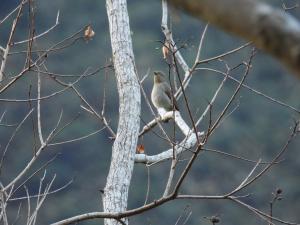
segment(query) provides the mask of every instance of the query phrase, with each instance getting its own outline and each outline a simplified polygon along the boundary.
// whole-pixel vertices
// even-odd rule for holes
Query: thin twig
[[[285,107],[294,111],[300,114],[300,109],[296,109],[296,108],[285,103],[267,95],[245,84],[242,84],[243,87],[258,95],[263,97],[275,103]],[[198,68],[195,70],[205,70],[214,72],[221,75],[226,76],[226,73],[222,72],[222,71],[210,68],[200,67],[202,68]],[[229,75],[228,74],[228,79],[237,83],[240,84],[241,82],[237,79]]]
[[[24,40],[15,42],[12,44],[16,45],[26,43],[30,41],[34,41],[39,38],[44,36],[50,32],[52,30],[58,25],[59,25],[59,21],[60,11],[58,10],[56,17],[55,24],[53,25],[49,28],[43,32],[38,35],[35,36],[29,39]]]
[[[23,0],[19,7],[18,8],[18,12],[16,17],[13,21],[11,29],[7,43],[6,48],[5,46],[4,52],[1,63],[0,70],[0,84],[2,81],[4,76],[4,72],[6,65],[7,60],[9,51],[10,51],[11,46],[13,37],[14,36],[17,24],[21,16],[23,8],[25,4],[26,0]]]
[[[40,141],[41,145],[44,145],[44,141],[42,132],[41,111],[40,96],[41,98],[41,80],[40,73],[37,74],[38,79],[38,83],[37,85],[38,89],[37,91],[38,95],[37,93],[38,98],[37,103],[37,122],[38,130],[38,134]]]

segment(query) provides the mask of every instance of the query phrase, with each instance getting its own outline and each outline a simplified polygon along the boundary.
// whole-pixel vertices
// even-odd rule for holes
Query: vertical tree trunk
[[[134,158],[139,129],[140,117],[140,109],[141,105],[140,101],[140,89],[135,71],[133,49],[132,51],[132,46],[126,0],[107,0],[106,3],[109,25],[113,58],[119,96],[119,123],[116,138],[113,146],[111,163],[106,185],[104,190],[103,201],[104,211],[109,212],[120,212],[126,210],[127,206],[128,194],[134,163]],[[106,219],[105,222],[106,225],[119,224],[116,220]]]

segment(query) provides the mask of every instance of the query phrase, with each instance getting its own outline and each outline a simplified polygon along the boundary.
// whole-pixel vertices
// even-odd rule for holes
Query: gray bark
[[[103,196],[103,206],[105,212],[121,212],[127,209],[128,192],[134,164],[134,158],[139,130],[140,118],[140,110],[141,104],[140,89],[134,64],[134,57],[132,47],[132,42],[130,34],[129,20],[126,0],[107,0],[106,3],[109,22],[110,35],[111,39],[112,53],[119,96],[119,120],[117,134],[112,150],[112,156],[110,168]],[[105,219],[105,225],[121,224],[115,220],[109,219]]]

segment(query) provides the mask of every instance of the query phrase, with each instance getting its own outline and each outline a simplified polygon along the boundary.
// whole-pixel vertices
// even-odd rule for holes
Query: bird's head
[[[160,83],[165,81],[165,75],[162,73],[164,72],[156,71],[154,73],[154,83]]]

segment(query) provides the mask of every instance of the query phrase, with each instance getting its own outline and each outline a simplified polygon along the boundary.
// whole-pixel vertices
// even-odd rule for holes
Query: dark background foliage
[[[74,177],[74,182],[67,189],[49,196],[42,208],[38,217],[38,224],[45,224],[86,212],[102,210],[100,190],[104,187],[110,161],[112,142],[109,138],[110,134],[106,130],[85,140],[49,148],[43,154],[33,169],[36,169],[56,154],[61,153],[58,157],[47,169],[47,179],[56,174],[54,188],[60,187]],[[36,1],[36,33],[41,33],[54,24],[57,12],[60,9],[60,25],[43,38],[37,40],[35,48],[45,48],[69,36],[87,24],[91,24],[96,33],[92,41],[81,40],[65,50],[48,54],[46,65],[50,72],[81,75],[88,68],[95,69],[111,62],[111,52],[105,1],[79,0],[51,1]],[[287,139],[295,120],[299,118],[299,114],[263,98],[243,88],[233,106],[239,105],[232,115],[225,120],[212,138],[208,147],[252,159],[270,160],[281,148]],[[241,194],[251,193],[250,197],[243,199],[248,203],[263,210],[268,210],[271,193],[278,187],[283,189],[283,200],[276,204],[274,215],[292,221],[299,221],[300,199],[299,178],[300,172],[299,139],[291,143],[283,161]],[[167,72],[168,68],[161,55],[161,43],[163,35],[160,29],[161,11],[160,1],[142,1],[132,0],[128,3],[134,50],[138,72],[141,77],[149,70],[161,70]],[[210,224],[202,217],[219,214],[222,224],[266,224],[249,212],[226,200],[216,201],[190,201],[176,200],[144,214],[130,219],[132,224],[174,224],[182,212],[184,217],[192,210],[192,215],[187,224]],[[251,169],[253,164],[209,152],[202,152],[184,183],[181,193],[206,194],[221,194],[234,188]],[[264,93],[300,109],[300,82],[281,66],[279,62],[259,51],[253,62],[253,67],[247,80],[247,84]],[[55,141],[61,141],[84,135],[102,127],[102,123],[80,108],[81,101],[70,90],[65,93],[43,101],[42,106],[43,129],[46,134],[53,128],[59,116],[60,111],[63,110],[63,124],[80,115]],[[102,106],[104,87],[106,91],[106,115],[115,131],[118,120],[118,97],[113,71],[106,69],[93,76],[84,79],[76,86],[95,108],[100,110]],[[32,155],[36,141],[32,132],[32,121],[27,120],[10,147],[0,175],[4,185],[22,168]],[[172,27],[177,43],[187,45],[181,51],[189,65],[193,64],[200,36],[205,24],[173,9],[172,14]],[[200,71],[195,73],[187,93],[193,114],[200,116],[221,80],[222,76],[206,71]],[[246,41],[229,35],[209,25],[202,55],[202,59],[222,53],[238,46]],[[130,191],[129,209],[144,204],[147,186],[147,168],[143,165],[136,164]],[[169,162],[150,166],[150,200],[161,197],[168,174]],[[33,91],[32,95],[36,96],[36,73],[30,73],[1,96],[1,98],[27,98],[30,84]],[[11,124],[19,122],[29,110],[28,103],[0,103],[0,113],[7,112],[3,122]],[[139,142],[143,144],[148,154],[154,154],[169,148],[169,144],[149,132]],[[237,85],[228,80],[226,86],[213,107],[213,119],[222,110]],[[17,54],[9,58],[6,73],[12,76],[24,66],[24,55]],[[232,67],[247,59],[252,49],[248,48],[225,58],[228,63]],[[18,26],[15,41],[26,39],[28,34],[28,15],[25,9],[21,22]],[[18,1],[9,0],[0,0],[0,19],[17,6]],[[61,88],[49,77],[43,76],[43,96]],[[0,127],[0,148],[2,152],[14,128]],[[0,30],[0,42],[3,46],[7,40],[12,20],[1,25]],[[143,98],[142,107],[141,125],[153,118]],[[32,194],[37,192],[40,173],[26,185]],[[150,95],[152,80],[150,75],[144,83],[145,91]],[[224,69],[223,62],[214,62],[203,66]],[[11,218],[17,212],[18,204],[13,202],[9,207]],[[242,70],[236,70],[232,75],[238,78],[242,76]],[[12,51],[26,50],[26,46],[15,46]],[[88,221],[80,224],[99,224],[99,221]],[[21,189],[15,196],[23,196],[25,190]],[[281,1],[268,1],[280,7]],[[188,118],[187,110],[182,110],[184,118]],[[26,213],[26,201],[22,205],[22,211]],[[180,108],[184,109],[184,101],[179,100]],[[184,161],[179,166],[177,176],[183,167]],[[297,16],[299,8],[291,12]],[[25,214],[18,220],[21,225]],[[172,124],[163,125],[170,130]],[[75,79],[65,78],[67,82]],[[208,125],[204,122],[203,129]],[[188,153],[181,158],[187,158]]]

